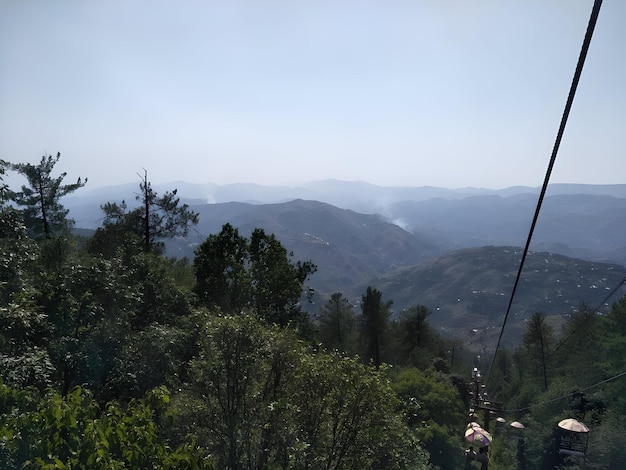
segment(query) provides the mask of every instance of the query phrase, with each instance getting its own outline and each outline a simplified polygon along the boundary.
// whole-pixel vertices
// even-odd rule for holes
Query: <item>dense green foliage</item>
[[[210,236],[198,248],[194,262],[196,278],[195,292],[203,304],[210,308],[217,308],[226,313],[239,313],[244,307],[252,309],[267,322],[285,326],[291,322],[300,326],[304,320],[302,310],[298,304],[303,293],[303,284],[308,277],[315,272],[316,266],[310,262],[292,262],[286,250],[274,235],[268,235],[261,229],[255,229],[249,239],[239,235],[238,230],[226,223],[219,234]]]
[[[162,469],[186,468],[190,469],[215,468],[191,442],[174,449],[165,444],[162,434],[165,430],[163,425],[158,423],[161,414],[163,420],[167,419],[169,397],[165,388],[158,388],[146,395],[144,399],[122,404],[114,402],[101,406],[96,403],[89,392],[78,387],[63,396],[53,390],[41,395],[31,391],[18,391],[0,383],[0,461],[3,469],[37,468],[42,469],[65,469],[78,468],[101,469],[149,468]]]
[[[545,322],[543,316],[535,315],[529,322],[523,345],[511,355],[506,350],[498,354],[489,382],[496,391],[495,399],[506,404],[511,421],[515,419],[525,424],[522,442],[510,438],[513,430],[505,426],[498,431],[505,439],[498,439],[493,447],[493,461],[489,468],[517,468],[521,469],[558,468],[621,469],[626,465],[623,448],[626,429],[622,420],[618,418],[626,413],[626,403],[621,392],[626,378],[626,365],[624,358],[626,339],[626,302],[622,299],[613,305],[609,314],[604,316],[599,315],[583,305],[558,335]],[[559,452],[561,434],[556,424],[566,418],[574,418],[585,423],[590,429],[588,436],[583,436],[583,442],[588,438],[587,458],[569,457]]]
[[[0,468],[356,468],[428,468],[428,454],[419,444],[417,435],[407,424],[385,368],[373,369],[354,356],[312,348],[314,329],[299,306],[303,281],[316,269],[310,262],[293,262],[278,240],[258,228],[245,243],[245,301],[235,309],[207,302],[196,287],[205,272],[198,268],[213,258],[200,255],[194,271],[188,263],[168,260],[152,249],[147,252],[140,234],[121,223],[108,224],[94,239],[84,243],[67,234],[46,240],[31,238],[23,213],[3,204],[0,210],[1,283],[0,329]],[[120,236],[101,236],[114,225]]]
[[[254,315],[245,314],[229,317],[215,317],[207,314],[201,323],[199,354],[192,360],[190,381],[174,401],[180,412],[181,435],[194,434],[198,442],[216,456],[219,468],[405,468],[410,462],[425,464],[425,453],[417,446],[416,436],[407,429],[397,411],[399,405],[389,384],[386,372],[370,369],[355,358],[319,352],[304,344],[293,330],[266,326]]]
[[[608,315],[601,316],[584,306],[558,330],[537,312],[528,323],[520,348],[500,351],[489,372],[489,351],[471,353],[456,341],[445,339],[429,324],[430,310],[422,304],[395,314],[380,290],[369,286],[358,305],[351,305],[340,292],[333,293],[314,316],[305,314],[300,303],[306,300],[305,280],[316,271],[312,262],[295,261],[275,237],[258,228],[247,238],[228,224],[198,247],[194,261],[166,259],[154,245],[147,251],[142,232],[126,225],[131,219],[111,219],[90,241],[79,240],[67,233],[47,239],[36,237],[25,222],[25,212],[10,207],[3,198],[0,213],[0,468],[100,468],[349,469],[360,468],[411,469],[458,469],[464,466],[463,439],[470,402],[469,375],[474,364],[482,368],[494,400],[503,403],[502,416],[525,423],[522,439],[513,439],[513,429],[486,415],[483,424],[495,434],[489,469],[581,468],[581,461],[559,454],[558,420],[573,416],[591,427],[585,468],[623,469],[626,401],[621,393],[626,375],[626,300],[615,303]],[[186,228],[190,218],[182,218],[169,234]]]

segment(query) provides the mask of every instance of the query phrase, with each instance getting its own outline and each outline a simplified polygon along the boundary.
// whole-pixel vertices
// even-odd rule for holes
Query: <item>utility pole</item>
[[[482,377],[478,368],[474,367],[472,373],[472,379],[471,388],[472,392],[470,410],[470,415],[477,415],[479,411],[483,411],[483,421],[482,428],[489,432],[489,423],[492,416],[494,416],[500,412],[503,404],[492,401],[487,398],[487,392],[482,390],[486,387],[482,382]]]

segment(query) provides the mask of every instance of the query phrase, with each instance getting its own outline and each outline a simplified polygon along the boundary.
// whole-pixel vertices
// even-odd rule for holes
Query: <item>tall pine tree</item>
[[[130,232],[141,238],[146,253],[163,248],[161,239],[187,235],[190,227],[198,223],[199,217],[197,213],[190,210],[187,204],[180,204],[176,189],[159,196],[152,188],[145,169],[140,184],[140,193],[135,196],[140,205],[132,209],[129,208],[125,201],[119,203],[107,203],[101,207],[105,214],[105,218],[103,230],[114,233],[120,230]],[[98,239],[107,239],[102,233],[98,235]]]
[[[10,164],[11,169],[25,176],[29,184],[21,186],[21,191],[11,193],[11,197],[18,206],[24,206],[23,213],[25,223],[29,230],[35,237],[43,235],[47,239],[51,239],[53,234],[73,226],[74,221],[67,218],[69,211],[65,209],[59,201],[62,197],[86,185],[87,179],[82,180],[80,176],[75,184],[61,184],[68,173],[63,172],[57,177],[52,176],[53,169],[60,159],[61,154],[57,153],[55,157],[49,155],[42,157],[38,165],[27,163]]]
[[[362,296],[362,312],[361,335],[365,358],[370,361],[378,368],[382,363],[382,355],[385,347],[387,330],[391,313],[390,308],[393,302],[389,301],[383,303],[381,291],[368,286],[366,294]]]

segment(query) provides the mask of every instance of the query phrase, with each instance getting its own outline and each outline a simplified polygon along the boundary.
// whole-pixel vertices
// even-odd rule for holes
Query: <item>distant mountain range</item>
[[[218,185],[210,183],[204,184],[194,184],[181,181],[176,181],[165,184],[152,185],[154,189],[160,192],[176,188],[183,199],[204,203],[243,202],[253,204],[265,204],[286,202],[296,199],[314,200],[363,213],[382,213],[391,204],[406,201],[423,201],[440,198],[451,200],[459,200],[474,196],[493,196],[508,197],[522,194],[539,195],[540,187],[515,186],[497,190],[481,188],[461,188],[453,189],[427,186],[415,187],[391,187],[374,185],[364,182],[349,182],[330,179],[288,186],[267,186],[255,184],[238,184]],[[67,205],[86,204],[101,204],[108,201],[113,197],[115,201],[123,199],[130,202],[138,191],[138,182],[92,189],[87,187],[64,198]],[[602,185],[554,184],[549,187],[547,196],[584,194],[594,196],[610,196],[618,198],[626,198],[626,185]]]
[[[227,211],[234,210],[250,214],[255,211],[269,212],[267,208],[230,205],[223,209],[217,207],[223,203],[239,202],[252,206],[284,203],[299,199],[324,203],[363,214],[377,214],[382,220],[396,225],[424,239],[431,239],[443,251],[489,245],[504,245],[523,246],[527,239],[540,188],[514,187],[497,190],[474,188],[451,189],[430,187],[383,187],[361,182],[344,182],[333,180],[326,180],[295,186],[280,186],[276,187],[248,184],[218,185],[177,182],[153,186],[159,193],[176,188],[182,201],[189,204],[199,211],[218,211],[201,218],[200,234],[204,236],[220,229],[222,223],[213,219],[228,216]],[[589,185],[555,184],[548,189],[536,228],[531,248],[537,251],[549,251],[577,258],[626,264],[626,240],[622,235],[626,226],[626,185]],[[128,184],[88,190],[82,189],[62,200],[80,228],[95,228],[101,224],[102,214],[99,206],[105,202],[125,200],[132,205],[139,185]]]
[[[200,222],[191,236],[168,243],[168,255],[192,257],[197,245],[228,221],[246,235],[258,226],[273,234],[299,259],[311,260],[319,266],[310,283],[318,294],[315,309],[331,293],[341,291],[357,301],[368,285],[381,289],[384,298],[393,300],[396,311],[421,303],[434,311],[430,322],[448,333],[465,337],[476,345],[484,342],[488,329],[501,323],[520,258],[520,248],[526,243],[540,188],[517,187],[495,190],[475,188],[451,189],[428,187],[381,187],[365,183],[328,180],[291,187],[273,187],[245,184],[223,186],[190,184],[182,182],[153,186],[158,193],[177,188],[182,201],[200,214]],[[530,247],[533,252],[524,269],[525,280],[518,290],[513,323],[518,325],[535,311],[556,315],[569,313],[583,302],[593,305],[603,300],[606,291],[626,276],[626,185],[557,185],[549,187]],[[101,223],[101,203],[125,200],[132,205],[139,184],[78,191],[62,201],[80,228],[97,228]]]

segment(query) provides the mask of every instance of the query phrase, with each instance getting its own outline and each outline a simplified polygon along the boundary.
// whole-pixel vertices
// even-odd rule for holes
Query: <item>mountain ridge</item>
[[[279,203],[294,199],[310,199],[329,203],[341,208],[355,209],[352,205],[359,207],[366,201],[381,199],[387,202],[397,202],[407,200],[419,201],[439,197],[447,199],[460,199],[476,195],[492,194],[506,196],[523,193],[538,195],[541,187],[515,186],[496,189],[469,187],[459,188],[450,188],[431,186],[381,186],[361,181],[344,181],[328,179],[291,185],[265,185],[250,183],[236,183],[221,185],[213,183],[190,183],[183,181],[176,181],[151,185],[156,191],[161,192],[177,188],[179,196],[186,199],[201,200],[208,203],[231,202],[246,202],[254,204]],[[549,186],[546,195],[569,194],[609,195],[626,199],[626,185],[617,184],[605,185],[558,183]],[[80,200],[96,200],[99,204],[103,203],[102,198],[109,194],[117,194],[129,202],[138,190],[138,182],[92,188],[87,187],[76,193],[67,196],[65,200],[73,205]]]
[[[351,196],[341,204],[363,208],[343,208],[324,201],[298,198],[261,204],[237,201],[210,203],[200,192],[217,186],[194,186],[196,193],[178,185],[154,185],[158,193],[177,188],[181,201],[200,214],[200,223],[188,237],[166,242],[168,256],[192,258],[196,247],[210,234],[219,232],[224,223],[230,223],[246,236],[257,227],[274,234],[297,259],[314,261],[319,268],[309,283],[316,290],[315,304],[305,306],[314,310],[333,292],[344,292],[357,304],[367,284],[382,290],[384,297],[393,300],[398,310],[419,303],[433,310],[432,321],[439,329],[448,325],[447,333],[464,337],[475,346],[488,344],[504,310],[499,302],[511,290],[505,284],[519,264],[499,248],[497,257],[493,253],[494,247],[505,247],[513,253],[525,244],[536,203],[538,188],[515,187],[497,191],[468,188],[459,191],[426,187],[405,189],[373,187],[367,183],[345,184],[328,180],[313,187],[330,187],[332,198],[345,193]],[[609,279],[622,274],[626,263],[626,244],[621,235],[626,229],[626,185],[555,185],[546,194],[530,248],[532,253],[545,253],[553,266],[564,266],[564,272],[576,272],[577,266],[591,263]],[[86,221],[95,229],[101,222],[100,204],[128,199],[139,189],[124,184],[110,192],[100,191],[82,199],[78,195],[62,200],[79,227]],[[523,300],[530,310],[542,308],[557,320],[581,303],[599,301],[596,295],[582,296],[566,304],[558,300],[539,305],[531,295]],[[464,298],[473,298],[475,309],[463,309],[448,298],[444,286],[454,279],[463,279]],[[508,259],[506,269],[500,271],[484,264],[484,272],[473,271],[478,263],[468,261],[467,256]],[[499,296],[467,295],[467,290],[485,291],[481,287],[469,289],[475,279],[489,279],[488,286],[499,286]],[[263,193],[264,187],[244,185],[250,192],[241,192],[242,199],[252,196],[260,200],[285,196],[284,192]],[[440,266],[429,275],[438,279],[438,286],[427,288],[423,283],[427,266]],[[228,198],[228,194],[241,186],[212,194]],[[547,273],[542,282],[555,284]],[[518,334],[523,323],[513,321]],[[367,188],[370,193],[363,195],[356,188]],[[478,316],[473,310],[485,310]],[[482,255],[470,250],[483,250]],[[262,194],[252,194],[260,188]]]

